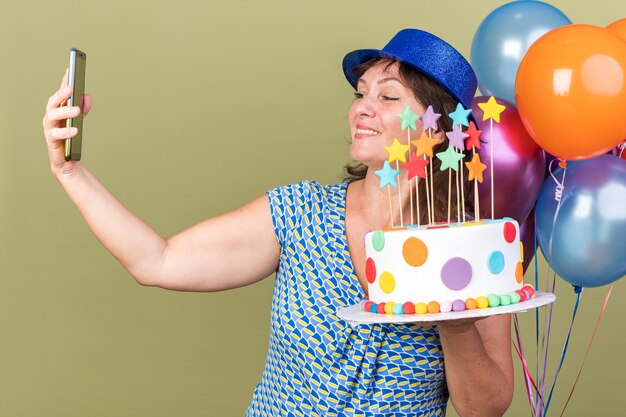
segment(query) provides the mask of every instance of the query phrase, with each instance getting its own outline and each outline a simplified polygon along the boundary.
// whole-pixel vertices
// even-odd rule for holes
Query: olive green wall
[[[2,0],[0,7],[0,123],[2,127],[0,163],[0,417],[61,416],[243,416],[261,372],[266,352],[272,277],[252,287],[216,294],[188,294],[140,287],[97,242],[49,172],[41,122],[47,98],[56,90],[66,66],[69,47],[75,46],[88,52],[87,88],[94,96],[93,112],[85,121],[84,162],[124,204],[166,236],[202,220],[238,206],[272,187],[309,178],[325,183],[338,181],[347,156],[348,131],[345,118],[352,94],[339,66],[344,53],[357,48],[382,47],[399,28],[417,27],[436,32],[468,56],[472,37],[481,20],[504,1],[371,1],[367,0],[167,1],[46,1]],[[569,416],[620,415],[626,407],[624,367],[624,285],[619,281],[569,410]],[[580,364],[605,293],[605,288],[585,291],[570,350],[553,403],[553,414],[560,412]],[[626,14],[623,0],[569,1],[552,1],[575,22],[604,26]],[[573,304],[570,287],[560,281],[552,334],[551,365],[557,361]],[[530,415],[518,366],[516,397],[508,415]],[[534,313],[522,314],[528,356],[534,349]]]

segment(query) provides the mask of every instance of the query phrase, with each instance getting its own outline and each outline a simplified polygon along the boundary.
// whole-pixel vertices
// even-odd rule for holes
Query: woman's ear
[[[443,143],[445,138],[444,133],[441,129],[437,131],[432,137],[438,141],[437,143],[439,144]]]

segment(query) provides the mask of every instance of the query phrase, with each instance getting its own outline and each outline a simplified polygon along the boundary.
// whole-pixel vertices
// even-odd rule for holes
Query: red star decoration
[[[481,145],[480,141],[480,137],[484,131],[476,129],[474,122],[470,121],[468,129],[464,133],[470,136],[466,140],[466,149],[470,149],[473,147],[480,149]]]
[[[426,167],[429,163],[428,159],[424,159],[420,158],[413,152],[409,161],[402,164],[408,171],[408,181],[417,176],[421,178],[426,178]]]

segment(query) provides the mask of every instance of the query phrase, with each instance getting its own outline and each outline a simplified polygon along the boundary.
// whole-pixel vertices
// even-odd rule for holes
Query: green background
[[[88,52],[87,89],[94,97],[93,111],[85,121],[84,162],[124,204],[166,236],[244,203],[272,187],[311,178],[327,184],[338,181],[348,154],[346,112],[353,96],[339,65],[345,53],[356,48],[382,47],[398,29],[415,26],[440,35],[468,55],[473,34],[486,15],[504,1],[367,1],[363,0],[171,1],[1,1],[0,8],[0,117],[2,127],[0,169],[0,416],[243,416],[261,372],[267,348],[272,277],[250,287],[221,293],[180,293],[139,286],[91,235],[78,213],[50,174],[41,124],[47,98],[57,89],[72,46]],[[624,285],[618,282],[566,416],[622,415],[626,406],[624,366]],[[560,412],[583,360],[607,288],[585,290],[568,355],[552,404],[553,416]],[[604,26],[626,14],[623,0],[569,1],[551,2],[576,22]],[[574,295],[569,285],[558,280],[547,382],[552,380],[573,307]],[[508,415],[531,415],[516,357],[516,396]],[[521,314],[526,353],[531,364],[535,363],[534,313]],[[542,282],[547,273],[546,264],[540,264]]]

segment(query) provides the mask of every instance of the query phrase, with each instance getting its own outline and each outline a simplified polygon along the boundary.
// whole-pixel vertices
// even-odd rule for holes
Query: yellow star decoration
[[[403,163],[407,162],[406,161],[406,152],[410,149],[409,145],[404,145],[399,142],[396,137],[391,145],[383,148],[388,152],[389,156],[388,161],[391,162],[398,160]]]
[[[469,171],[468,181],[471,181],[476,178],[478,182],[483,183],[483,172],[486,168],[486,165],[481,162],[480,157],[478,153],[476,153],[470,162],[464,162]]]
[[[500,123],[500,115],[506,108],[505,106],[498,103],[492,95],[487,102],[483,103],[478,103],[479,108],[483,111],[483,121],[490,119],[493,119],[495,122]]]
[[[420,139],[411,142],[416,148],[416,155],[421,156],[424,154],[432,158],[434,156],[433,151],[433,147],[440,142],[436,139],[429,137],[426,132],[422,132]]]

